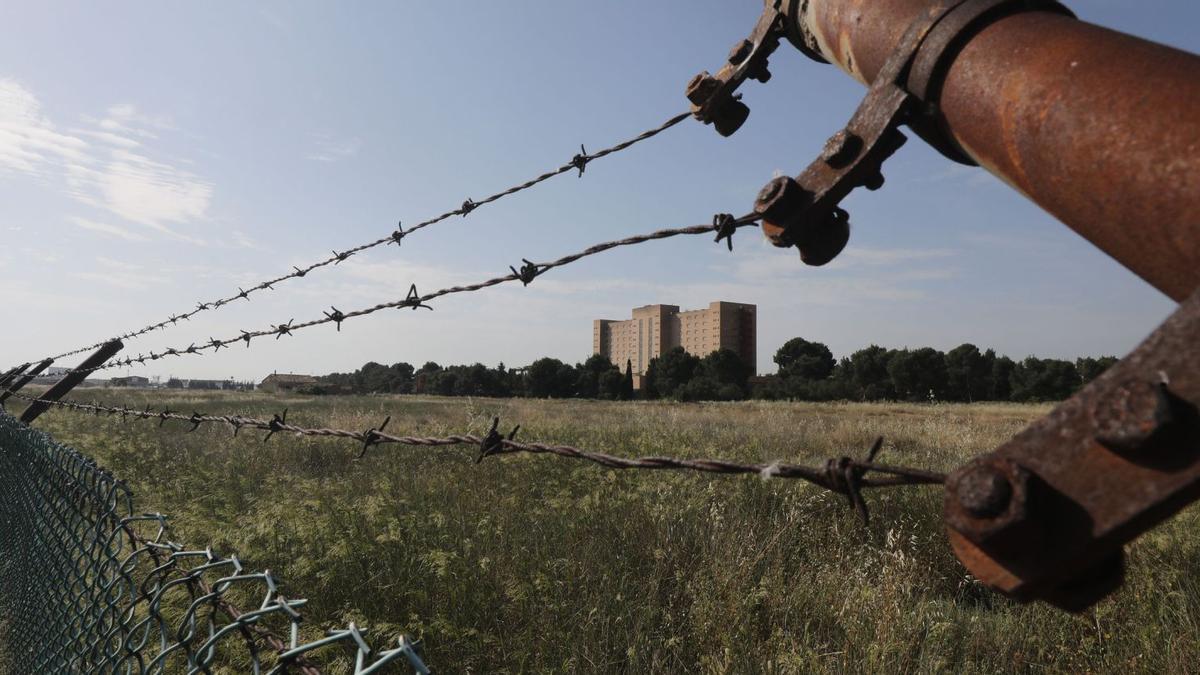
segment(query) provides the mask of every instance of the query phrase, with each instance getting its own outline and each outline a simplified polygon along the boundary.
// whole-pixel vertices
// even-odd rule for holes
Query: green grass
[[[863,528],[843,498],[795,481],[608,469],[584,462],[541,456],[506,456],[475,464],[476,448],[375,447],[359,462],[355,443],[278,435],[265,445],[257,434],[208,425],[191,434],[161,432],[154,422],[127,422],[52,410],[36,423],[59,439],[94,457],[133,486],[139,509],[171,513],[176,540],[237,553],[252,566],[276,571],[292,595],[311,599],[305,614],[318,622],[360,621],[378,644],[400,631],[422,638],[428,663],[440,672],[646,672],[768,673],[821,672],[1197,672],[1200,668],[1200,546],[1194,534],[1199,512],[1192,508],[1131,546],[1127,584],[1116,594],[1080,617],[1040,605],[1019,605],[993,595],[971,579],[950,552],[940,522],[941,491],[931,486],[868,493],[873,524]],[[947,470],[995,446],[1047,410],[1045,406],[738,403],[694,404],[369,397],[314,398],[121,391],[93,394],[104,402],[168,406],[179,411],[234,411],[263,418],[288,406],[290,423],[364,430],[393,415],[388,431],[426,435],[485,431],[492,415],[523,426],[519,438],[566,443],[622,455],[666,455],[821,463],[830,456],[862,454],[877,434],[885,437],[884,461]]]

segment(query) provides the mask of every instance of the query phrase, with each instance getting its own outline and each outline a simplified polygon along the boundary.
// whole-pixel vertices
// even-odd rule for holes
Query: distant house
[[[140,376],[130,376],[126,377],[114,377],[109,380],[109,387],[115,387],[144,388],[149,387],[150,383],[149,378]]]
[[[282,392],[293,391],[303,386],[315,384],[318,382],[317,378],[309,375],[295,374],[280,374],[276,373],[266,377],[259,386],[259,390],[270,392]]]

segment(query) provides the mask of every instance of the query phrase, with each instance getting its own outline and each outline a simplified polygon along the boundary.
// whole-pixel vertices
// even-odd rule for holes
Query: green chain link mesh
[[[299,609],[306,601],[283,597],[269,572],[247,572],[235,556],[225,558],[209,549],[189,549],[168,539],[165,515],[135,514],[130,489],[96,463],[0,410],[0,673],[320,673],[305,656],[311,651],[339,645],[349,648],[356,675],[384,672],[388,664],[407,664],[419,673],[429,673],[411,643],[402,636],[394,649],[373,652],[354,623],[313,642],[301,643]]]

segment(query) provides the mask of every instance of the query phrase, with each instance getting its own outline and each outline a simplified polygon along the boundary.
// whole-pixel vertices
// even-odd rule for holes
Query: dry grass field
[[[873,522],[864,528],[842,498],[795,481],[607,469],[585,462],[542,456],[506,456],[475,464],[476,448],[375,447],[359,462],[355,443],[278,435],[265,445],[260,436],[210,425],[190,434],[166,432],[152,422],[127,422],[53,410],[36,425],[98,460],[133,486],[139,509],[173,514],[175,540],[237,553],[252,566],[276,571],[292,594],[310,598],[307,617],[365,623],[379,642],[401,631],[422,638],[427,663],[439,673],[607,672],[799,673],[804,672],[1200,672],[1200,540],[1195,535],[1200,512],[1193,508],[1132,546],[1127,583],[1119,593],[1083,615],[1071,616],[1040,605],[1017,605],[988,592],[966,575],[947,547],[939,519],[941,491],[933,486],[868,492]],[[365,430],[392,415],[388,431],[433,435],[485,431],[492,415],[522,426],[520,439],[567,443],[621,455],[667,455],[822,463],[827,457],[862,453],[877,434],[886,439],[883,461],[947,470],[1001,442],[1049,408],[1044,406],[745,403],[700,404],[456,399],[390,396],[309,398],[243,394],[82,390],[74,398],[203,412],[232,411],[264,418],[287,407],[289,423]]]

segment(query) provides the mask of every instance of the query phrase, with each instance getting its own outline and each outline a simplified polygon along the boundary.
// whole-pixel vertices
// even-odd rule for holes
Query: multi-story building
[[[622,321],[601,319],[593,321],[593,353],[604,355],[624,371],[626,361],[632,365],[636,386],[640,387],[640,376],[644,374],[650,360],[677,346],[681,346],[689,353],[702,357],[721,349],[728,349],[736,353],[754,369],[756,361],[756,305],[719,301],[710,303],[707,309],[681,311],[677,305],[650,305],[633,309],[631,319]]]

